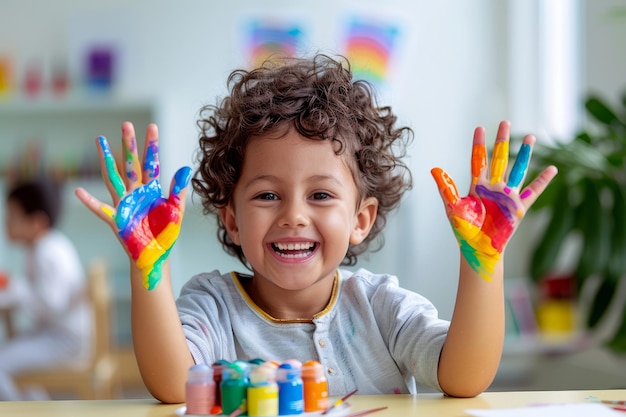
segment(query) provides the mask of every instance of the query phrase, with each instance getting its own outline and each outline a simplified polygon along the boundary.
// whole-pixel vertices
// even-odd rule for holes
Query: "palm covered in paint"
[[[557,171],[552,167],[547,168],[541,175],[525,188],[520,190],[527,172],[533,145],[535,141],[534,136],[526,136],[513,166],[506,181],[504,180],[509,156],[509,122],[501,122],[499,129],[490,166],[487,170],[487,157],[484,134],[484,129],[478,127],[475,132],[472,154],[472,182],[469,193],[466,197],[460,197],[455,183],[445,171],[440,168],[433,169],[432,174],[436,181],[446,208],[446,212],[458,241],[462,253],[469,265],[485,279],[490,280],[496,264],[499,260],[510,238],[528,209],[545,188]]]
[[[189,182],[191,169],[187,166],[179,169],[172,182],[169,197],[164,198],[159,180],[158,141],[158,133],[155,124],[148,127],[142,168],[139,162],[133,125],[125,122],[122,126],[123,145],[125,158],[124,169],[124,178],[120,175],[107,140],[103,137],[98,138],[102,170],[105,182],[113,200],[113,207],[99,201],[82,189],[77,190],[77,195],[86,206],[109,225],[117,234],[120,242],[142,273],[144,287],[154,289],[161,278],[162,268],[179,234],[184,210],[186,187]]]
[[[180,192],[178,183],[183,182],[188,173],[183,169],[178,172],[174,181],[176,189],[170,195],[168,199],[163,196],[160,183],[155,179],[146,184],[140,186],[122,198],[113,217],[120,240],[142,273],[144,280],[144,286],[148,289],[154,289],[160,278],[162,265],[165,261],[178,236],[183,215],[180,198],[177,196]]]

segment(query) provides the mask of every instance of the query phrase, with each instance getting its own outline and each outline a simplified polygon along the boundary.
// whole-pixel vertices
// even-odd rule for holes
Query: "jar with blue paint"
[[[277,370],[276,376],[279,392],[279,415],[289,415],[302,414],[304,411],[304,402],[303,383],[301,375],[301,368],[292,363],[282,363]]]

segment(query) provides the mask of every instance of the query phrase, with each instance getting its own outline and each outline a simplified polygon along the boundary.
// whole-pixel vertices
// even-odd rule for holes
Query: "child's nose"
[[[310,222],[307,212],[305,203],[301,201],[284,201],[283,207],[279,221],[280,227],[301,227],[308,226]]]

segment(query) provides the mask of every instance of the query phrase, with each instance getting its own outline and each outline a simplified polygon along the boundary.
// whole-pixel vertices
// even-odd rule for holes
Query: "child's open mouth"
[[[315,251],[317,244],[313,242],[300,242],[296,243],[272,243],[271,245],[276,254],[284,258],[294,259],[297,258],[304,258],[309,256]]]

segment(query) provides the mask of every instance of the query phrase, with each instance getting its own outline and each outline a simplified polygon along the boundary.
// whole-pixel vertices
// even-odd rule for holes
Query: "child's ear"
[[[349,242],[353,245],[358,245],[367,237],[376,219],[378,206],[378,200],[374,197],[370,197],[363,200],[360,205],[359,209],[356,214],[356,221],[353,229],[351,233]]]
[[[236,245],[240,245],[239,232],[235,214],[231,204],[219,210],[221,219],[230,238]]]

